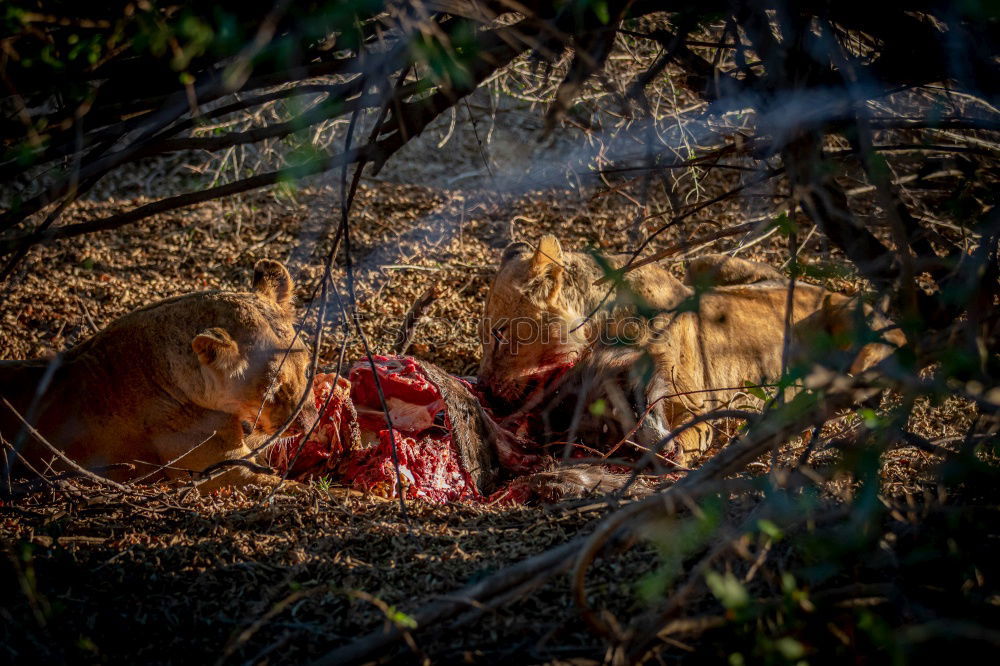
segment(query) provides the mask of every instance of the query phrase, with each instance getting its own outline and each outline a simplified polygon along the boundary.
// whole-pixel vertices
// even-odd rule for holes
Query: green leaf
[[[605,0],[598,0],[593,3],[593,10],[598,19],[605,25],[610,22],[610,14],[608,4]]]
[[[862,418],[866,427],[873,430],[877,429],[882,425],[883,419],[872,409],[868,408],[859,409],[859,414]]]
[[[410,629],[414,629],[419,625],[413,617],[397,609],[393,606],[391,606],[386,610],[386,615],[388,619],[398,626]]]
[[[757,522],[758,529],[772,539],[776,541],[780,540],[783,536],[783,532],[776,524],[769,520],[765,519],[759,519]]]
[[[775,640],[775,646],[780,653],[788,660],[794,660],[802,658],[805,654],[805,648],[801,643],[793,638],[787,636]]]
[[[93,640],[86,636],[81,635],[77,641],[77,646],[80,650],[96,654],[99,652],[97,645]]]
[[[588,410],[590,414],[596,417],[599,417],[605,414],[607,406],[606,401],[602,398],[598,398],[589,405]]]
[[[652,602],[659,599],[672,582],[683,572],[685,560],[704,546],[715,532],[721,520],[723,506],[718,496],[706,498],[700,506],[701,511],[698,515],[678,520],[668,519],[652,523],[644,528],[644,535],[659,551],[661,565],[656,569],[642,578],[636,587],[636,592],[643,601]]]
[[[884,179],[889,178],[893,175],[884,156],[875,152],[868,154],[869,169],[873,179]]]
[[[771,226],[779,231],[783,235],[787,236],[794,232],[796,228],[794,222],[790,219],[786,213],[783,212],[772,221]]]
[[[706,583],[715,597],[728,609],[738,609],[746,607],[750,601],[750,596],[743,584],[730,572],[722,574],[712,570],[705,574]]]
[[[762,388],[750,381],[745,381],[744,384],[747,393],[761,400],[766,400],[768,396]]]

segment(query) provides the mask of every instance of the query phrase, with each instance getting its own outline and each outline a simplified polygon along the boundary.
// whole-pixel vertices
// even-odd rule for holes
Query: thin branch
[[[265,173],[216,187],[166,198],[125,212],[97,220],[69,225],[51,230],[15,236],[0,241],[0,256],[4,256],[27,246],[50,243],[57,240],[74,237],[93,232],[112,230],[156,214],[231,195],[323,172],[344,164],[354,163],[364,156],[368,159],[381,153],[379,147],[366,147]]]
[[[98,475],[84,468],[69,458],[61,451],[53,445],[32,425],[16,410],[6,398],[0,398],[4,404],[22,424],[28,433],[32,436],[65,465],[81,476],[102,485],[108,486],[120,491],[127,491],[126,487],[110,479]]]

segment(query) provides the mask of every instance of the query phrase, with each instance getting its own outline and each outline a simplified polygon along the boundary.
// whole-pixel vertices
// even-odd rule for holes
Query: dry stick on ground
[[[152,477],[166,469],[171,469],[173,465],[207,442],[217,434],[214,430],[210,435],[201,442],[194,445],[186,451],[171,460],[157,466],[151,471],[130,481],[130,485],[135,485]]]
[[[92,334],[97,334],[100,330],[92,316],[84,301],[77,296],[74,297],[81,309]],[[0,280],[2,280],[1,276]]]
[[[250,460],[238,459],[227,459],[213,464],[198,472],[193,472],[199,480],[205,480],[210,479],[225,470],[235,467],[240,467],[256,473],[265,474],[273,474],[273,470],[270,467],[256,463]]]
[[[3,463],[8,470],[13,462],[7,456],[8,452],[17,459],[44,485],[57,490],[56,482],[45,474],[34,468],[27,459],[0,435],[0,446],[3,453]],[[17,486],[17,494],[26,494],[37,486],[38,481],[29,481],[31,482],[22,483]],[[0,495],[6,494],[6,497],[15,497],[14,485],[9,478],[6,481],[3,491]]]
[[[409,347],[418,321],[430,306],[441,294],[441,288],[438,284],[429,288],[414,301],[406,313],[398,331],[392,349],[395,354],[405,354]]]

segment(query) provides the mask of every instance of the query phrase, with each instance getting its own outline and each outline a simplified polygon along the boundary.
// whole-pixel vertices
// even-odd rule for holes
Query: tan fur
[[[563,251],[554,237],[546,236],[534,251],[525,244],[514,244],[506,250],[486,301],[481,326],[483,352],[479,380],[491,395],[510,404],[525,400],[539,380],[561,365],[576,364],[566,382],[605,387],[602,394],[613,412],[621,414],[623,401],[631,399],[635,416],[652,407],[634,437],[646,446],[654,444],[694,416],[725,405],[741,394],[746,383],[765,383],[781,375],[788,286],[777,271],[765,265],[717,255],[694,260],[685,285],[660,266],[650,265],[627,274],[607,299],[608,285],[593,286],[605,274],[589,254]],[[791,322],[793,326],[818,311],[829,293],[819,287],[799,282],[795,288]],[[687,428],[678,438],[677,461],[682,462],[706,448],[712,436],[709,425]],[[606,423],[595,434],[584,409],[579,435],[595,437],[608,432]],[[625,256],[612,259],[614,267],[624,264]],[[830,322],[812,321],[812,331]],[[706,289],[708,279],[724,286]],[[846,297],[833,295],[840,304]],[[584,396],[589,405],[592,392]]]
[[[715,287],[731,285],[756,283],[766,281],[780,281],[785,280],[785,276],[771,266],[749,261],[726,255],[712,254],[691,259],[686,266],[685,284],[693,286]]]
[[[163,300],[125,315],[91,338],[51,360],[15,361],[0,363],[0,394],[35,425],[47,440],[85,468],[98,468],[121,463],[135,464],[135,471],[111,473],[118,481],[141,476],[175,459],[165,476],[185,479],[189,470],[200,471],[222,460],[245,457],[250,451],[244,434],[260,440],[288,420],[307,386],[309,355],[294,330],[293,283],[286,269],[278,262],[262,260],[256,266],[251,292],[206,291]],[[203,492],[225,485],[273,484],[277,478],[237,467],[199,485]],[[54,456],[30,436],[22,439],[25,459],[36,468],[43,466]],[[0,402],[0,433],[7,442],[15,443],[22,424]],[[316,412],[309,398],[299,420],[307,420]],[[52,370],[47,386],[40,386],[51,364]]]
[[[691,290],[660,266],[650,265],[628,273],[622,286],[607,285],[596,287],[592,285],[605,274],[591,256],[580,252],[563,252],[556,237],[544,236],[537,250],[525,243],[514,243],[506,249],[488,295],[479,329],[483,350],[479,379],[499,397],[510,399],[519,397],[526,383],[555,365],[575,362],[599,336],[602,327],[616,320],[608,314],[633,311],[637,306],[668,310],[691,294]]]
[[[885,359],[895,348],[907,343],[903,333],[886,318],[865,304],[859,304],[858,300],[838,294],[830,293],[824,297],[821,307],[814,313],[800,322],[796,328],[792,356],[797,363],[806,360],[843,372],[856,374]],[[870,337],[877,337],[886,342],[863,344],[858,343]]]

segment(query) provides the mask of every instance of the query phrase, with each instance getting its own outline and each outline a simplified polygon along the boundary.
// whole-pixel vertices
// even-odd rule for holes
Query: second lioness
[[[146,306],[117,319],[100,332],[54,358],[0,362],[0,440],[24,467],[41,472],[66,468],[61,456],[90,469],[108,468],[107,475],[122,481],[148,477],[189,478],[222,461],[249,458],[253,449],[296,417],[300,430],[316,413],[311,399],[297,412],[301,396],[309,389],[309,354],[296,331],[293,281],[280,262],[263,260],[257,262],[250,292],[205,291],[176,296]],[[236,465],[198,484],[203,493],[225,486],[275,485],[280,478]],[[34,426],[26,430],[23,420]]]
[[[606,272],[592,255],[580,252],[564,252],[555,236],[544,236],[535,249],[524,243],[511,244],[504,252],[485,305],[481,326],[483,353],[479,382],[497,402],[529,409],[549,401],[546,428],[568,427],[585,440],[610,435],[627,435],[635,425],[634,438],[644,446],[653,446],[691,418],[728,402],[747,385],[772,381],[781,375],[789,287],[780,274],[768,266],[729,257],[703,257],[690,265],[686,284],[658,265],[650,265],[630,273],[615,287],[595,284]],[[793,292],[792,326],[833,303],[841,304],[848,299],[813,285],[799,283]],[[682,463],[706,448],[712,438],[708,423],[686,429],[675,439],[674,459]],[[556,387],[563,395],[553,416],[550,396],[541,397]],[[609,434],[606,410],[614,411],[619,428]],[[722,286],[701,290],[705,281]],[[615,266],[624,264],[624,257],[611,259]],[[595,406],[595,394],[607,399]],[[594,392],[597,383],[607,390]]]

